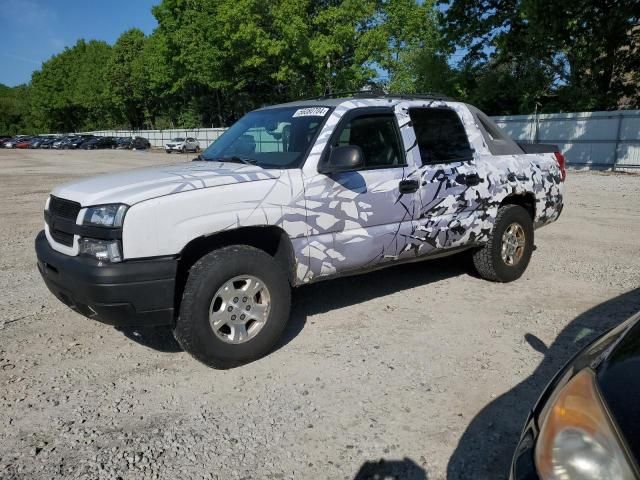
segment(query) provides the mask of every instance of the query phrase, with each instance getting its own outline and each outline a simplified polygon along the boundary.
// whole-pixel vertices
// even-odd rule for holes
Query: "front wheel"
[[[287,275],[273,257],[258,249],[249,246],[235,245],[210,252],[195,263],[191,269],[185,286],[174,335],[184,350],[203,363],[214,368],[228,368],[260,358],[272,349],[280,337],[289,318],[291,293]]]
[[[473,254],[473,263],[480,276],[488,280],[499,282],[509,282],[520,278],[528,266],[533,250],[534,232],[532,219],[530,215],[523,207],[516,205],[505,205],[498,210],[493,230],[490,235],[487,243]]]

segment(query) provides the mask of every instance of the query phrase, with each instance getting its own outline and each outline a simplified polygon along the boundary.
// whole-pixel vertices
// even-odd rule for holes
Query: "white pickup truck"
[[[405,262],[438,257],[470,249],[478,274],[491,281],[508,282],[520,277],[528,265],[534,246],[534,229],[557,220],[563,206],[564,157],[553,148],[517,145],[477,108],[437,96],[383,96],[363,94],[347,98],[326,97],[273,106],[249,112],[193,161],[86,178],[55,188],[45,203],[45,227],[35,240],[39,268],[48,288],[64,303],[88,317],[118,326],[170,325],[183,348],[207,365],[222,368],[253,360],[271,351],[288,321],[292,287]]]

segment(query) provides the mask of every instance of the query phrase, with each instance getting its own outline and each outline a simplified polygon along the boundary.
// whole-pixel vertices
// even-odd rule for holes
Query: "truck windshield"
[[[283,107],[250,112],[233,125],[202,153],[198,159],[208,161],[237,161],[269,168],[295,168],[300,166],[324,119],[331,109],[327,107]]]

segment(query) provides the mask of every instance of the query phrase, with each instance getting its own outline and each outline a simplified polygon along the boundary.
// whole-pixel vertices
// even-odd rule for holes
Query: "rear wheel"
[[[181,149],[181,153],[184,154],[186,152],[186,148],[184,145]]]
[[[498,282],[509,282],[520,278],[526,269],[530,260],[533,249],[534,235],[533,223],[530,215],[523,207],[515,205],[505,205],[499,209],[492,232],[487,243],[473,254],[473,263],[478,273],[485,279]]]
[[[176,339],[187,352],[205,364],[215,368],[227,368],[254,360],[265,355],[274,347],[286,325],[289,317],[291,294],[287,276],[278,263],[267,253],[249,246],[237,245],[213,251],[196,262],[191,269],[185,286],[178,320],[174,332]]]

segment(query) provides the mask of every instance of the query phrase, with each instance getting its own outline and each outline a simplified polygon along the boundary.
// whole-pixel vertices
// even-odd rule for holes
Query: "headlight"
[[[607,479],[634,480],[635,476],[597,390],[593,370],[585,369],[580,372],[558,391],[554,393],[543,415],[542,425],[535,449],[535,463],[541,480],[586,480]]]
[[[81,238],[79,241],[79,255],[90,257],[102,262],[115,263],[122,261],[122,252],[120,246],[120,242],[117,240],[102,240],[87,238]]]
[[[121,204],[112,204],[108,205],[105,205],[87,208],[83,220],[83,225],[107,227],[122,227],[123,222],[128,206]]]

